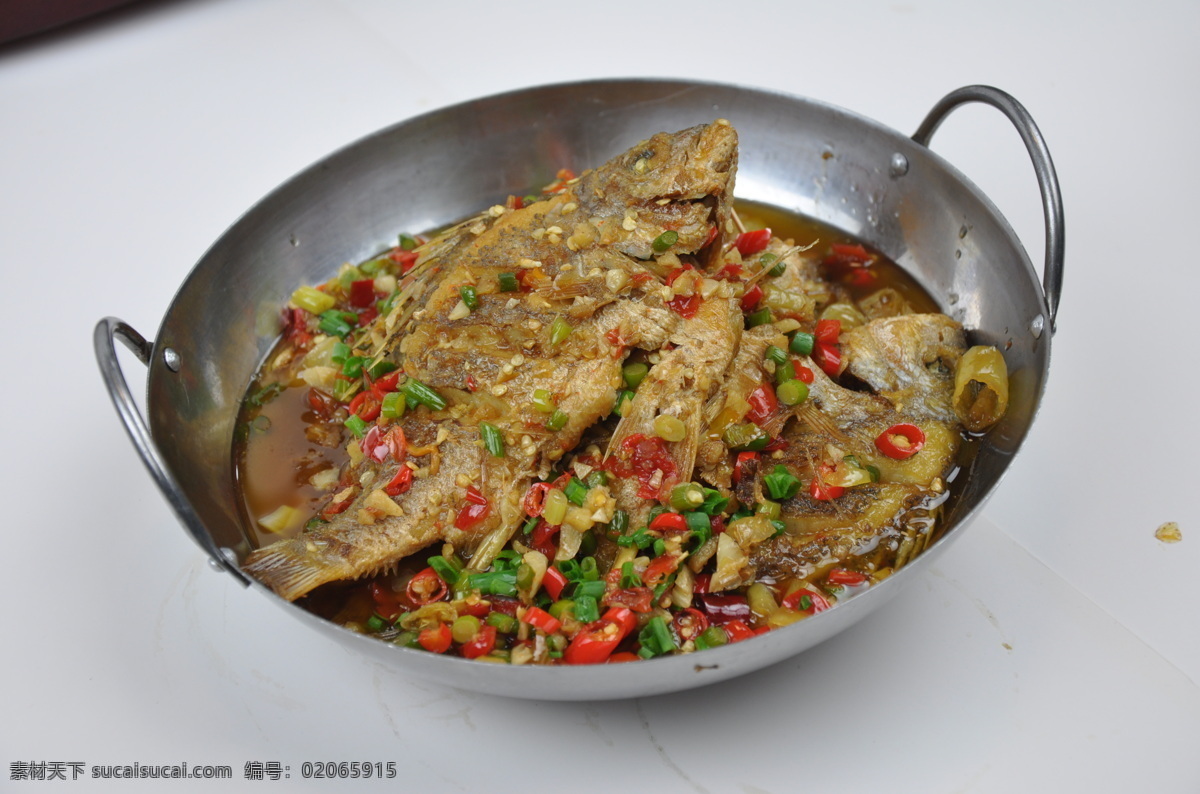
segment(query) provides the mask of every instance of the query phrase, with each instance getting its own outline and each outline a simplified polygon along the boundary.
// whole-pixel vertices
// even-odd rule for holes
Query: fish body
[[[486,567],[525,518],[520,502],[531,482],[577,444],[585,431],[611,411],[621,380],[622,361],[632,349],[657,350],[670,340],[713,359],[698,375],[683,361],[663,369],[663,409],[686,413],[704,400],[667,404],[668,384],[689,388],[696,377],[705,378],[704,394],[716,389],[742,324],[735,300],[727,291],[704,301],[695,324],[671,309],[653,258],[657,254],[690,255],[703,264],[719,252],[736,169],[737,139],[733,128],[721,121],[671,134],[656,135],[572,183],[556,196],[513,211],[499,207],[457,226],[423,246],[415,267],[404,283],[406,298],[371,328],[374,360],[393,362],[410,378],[438,392],[445,407],[421,406],[386,427],[391,446],[376,439],[343,474],[325,523],[250,553],[242,568],[290,601],[324,583],[376,574],[437,540],[452,542],[478,570]],[[494,427],[504,444],[502,457],[484,448],[482,425]],[[564,418],[553,430],[537,407],[548,400]],[[712,327],[733,340],[712,353],[704,349]],[[502,289],[500,274],[520,274],[524,289],[512,292]],[[658,251],[654,244],[668,231],[675,233],[668,251]],[[679,457],[690,473],[695,445]],[[405,477],[411,480],[405,491],[394,484]],[[483,499],[487,511],[469,507]]]

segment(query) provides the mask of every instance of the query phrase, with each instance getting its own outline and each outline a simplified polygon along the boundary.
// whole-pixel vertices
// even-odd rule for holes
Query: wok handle
[[[983,85],[971,85],[949,93],[932,108],[911,138],[917,143],[928,148],[932,136],[951,111],[963,104],[974,102],[989,104],[1004,113],[1017,129],[1033,162],[1042,198],[1045,222],[1045,261],[1043,275],[1043,290],[1049,317],[1049,326],[1053,334],[1062,287],[1065,247],[1063,206],[1056,172],[1043,136],[1027,110],[1011,95],[994,87]]]
[[[134,446],[148,470],[190,536],[208,555],[214,567],[225,570],[247,587],[250,583],[248,577],[217,547],[172,475],[154,444],[147,425],[133,399],[116,354],[115,340],[119,338],[145,366],[150,364],[153,347],[140,333],[118,318],[106,317],[97,324],[93,334],[94,350],[104,382],[118,414]]]

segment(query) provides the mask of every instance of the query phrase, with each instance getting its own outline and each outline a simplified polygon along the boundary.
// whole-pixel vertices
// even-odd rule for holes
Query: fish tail
[[[331,567],[328,560],[318,559],[303,540],[291,540],[254,551],[242,566],[245,571],[270,588],[277,594],[288,601],[294,601],[322,584],[345,576],[345,572],[339,570],[341,566]]]

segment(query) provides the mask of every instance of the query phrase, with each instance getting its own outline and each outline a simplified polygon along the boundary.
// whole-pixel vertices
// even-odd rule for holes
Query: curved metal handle
[[[249,585],[250,581],[234,562],[227,558],[215,544],[165,464],[154,444],[147,425],[134,401],[116,356],[115,339],[119,338],[145,365],[149,366],[153,346],[133,328],[118,318],[106,317],[97,324],[93,334],[94,349],[101,373],[113,404],[131,440],[148,470],[190,536],[208,555],[213,565],[229,572],[244,585]]]
[[[1049,317],[1049,326],[1053,334],[1062,286],[1065,249],[1063,208],[1060,190],[1054,166],[1043,136],[1027,110],[1012,96],[996,88],[983,85],[972,85],[954,91],[944,97],[928,114],[912,137],[915,142],[928,148],[933,134],[952,110],[965,103],[980,102],[991,105],[1004,113],[1017,129],[1033,162],[1042,198],[1045,222],[1045,259],[1043,275],[1043,289]]]

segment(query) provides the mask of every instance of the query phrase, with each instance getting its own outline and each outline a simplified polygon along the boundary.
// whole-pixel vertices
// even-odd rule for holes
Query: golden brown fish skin
[[[908,314],[874,320],[843,333],[841,341],[848,372],[866,383],[876,392],[887,398],[898,411],[906,416],[952,422],[957,419],[951,405],[954,386],[954,375],[959,360],[966,349],[965,335],[960,324],[943,314]]]
[[[362,484],[348,508],[299,538],[279,542],[251,553],[243,568],[289,601],[326,582],[374,574],[436,540],[448,539],[469,555],[475,547],[496,551],[523,520],[520,501],[533,477],[575,445],[588,426],[610,412],[620,380],[622,359],[633,346],[653,350],[677,333],[682,322],[664,306],[657,279],[634,279],[648,269],[637,256],[671,224],[678,225],[677,254],[705,252],[714,215],[727,209],[736,158],[736,135],[728,125],[716,124],[652,138],[657,152],[652,168],[631,167],[628,152],[557,196],[514,212],[496,208],[460,225],[424,246],[414,274],[419,310],[398,306],[371,334],[379,343],[376,353],[401,365],[406,374],[438,389],[450,404],[432,416],[425,407],[403,421],[404,428],[433,424],[445,439],[408,492],[396,498],[404,516],[379,515],[366,525],[359,520],[380,483],[388,482],[398,468],[365,461],[348,471],[345,481]],[[467,482],[473,482],[495,508],[481,524],[467,532],[452,528]],[[547,389],[570,418],[561,430],[549,432],[531,406],[535,388]],[[478,424],[484,420],[499,428],[506,441],[506,456],[498,459],[482,450]],[[522,272],[535,287],[531,292],[500,293],[497,276],[503,272]],[[466,313],[459,287],[474,286],[480,305]],[[557,319],[573,327],[564,340],[551,337]],[[485,567],[491,560],[481,553],[470,561],[473,568]],[[605,196],[594,189],[600,183],[610,186]],[[587,188],[587,201],[576,191]]]

